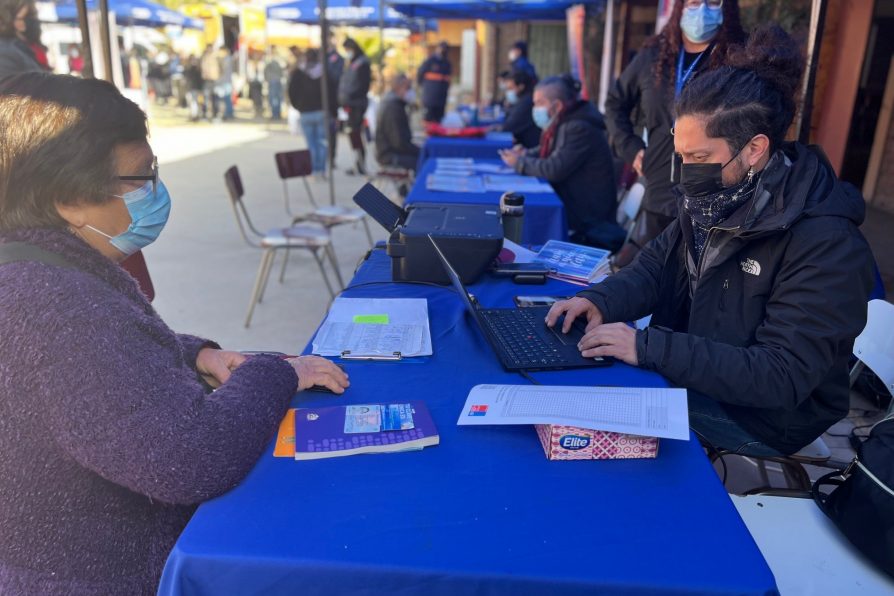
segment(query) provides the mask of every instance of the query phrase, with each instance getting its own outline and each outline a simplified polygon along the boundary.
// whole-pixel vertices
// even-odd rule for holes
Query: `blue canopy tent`
[[[109,0],[109,10],[115,13],[117,24],[124,26],[144,26],[148,27],[177,26],[195,29],[204,29],[204,23],[199,19],[192,18],[183,14],[147,0]],[[77,5],[72,1],[65,1],[56,3],[57,18],[61,22],[78,22]],[[87,5],[88,10],[97,10],[97,0],[88,0]]]
[[[494,22],[507,22],[521,20],[565,20],[567,8],[577,4],[604,4],[606,0],[579,0],[575,1],[565,0],[388,0],[388,4],[396,11],[410,17],[448,19],[477,19]]]
[[[422,28],[421,21],[411,19],[388,6],[384,6],[384,13],[380,13],[380,0],[330,0],[327,4],[325,17],[330,24],[360,27],[379,27],[418,30]],[[294,0],[287,2],[269,5],[266,10],[267,18],[305,24],[319,24],[320,11],[317,0]],[[430,31],[438,29],[435,21],[425,23],[424,27]]]

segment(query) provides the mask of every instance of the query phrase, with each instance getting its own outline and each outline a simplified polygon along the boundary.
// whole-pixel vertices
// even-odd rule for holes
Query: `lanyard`
[[[679,54],[677,68],[677,75],[675,83],[675,99],[679,99],[679,98],[686,83],[692,77],[695,68],[701,59],[706,53],[710,53],[711,47],[700,53],[689,67],[684,74],[683,67],[685,52],[681,47]]]

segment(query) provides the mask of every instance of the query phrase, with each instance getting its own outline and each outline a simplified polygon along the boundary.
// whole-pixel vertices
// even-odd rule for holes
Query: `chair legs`
[[[325,270],[324,264],[316,249],[312,249],[311,251],[316,261],[324,281],[329,292],[331,297],[334,299],[336,294],[332,286],[328,276]]]
[[[283,284],[287,265],[288,263],[290,252],[289,250],[285,250],[285,252],[279,278],[279,282]]]
[[[255,306],[261,300],[264,286],[265,286],[270,267],[272,264],[274,253],[274,249],[267,249],[263,253],[256,277],[248,311],[246,317],[244,325],[247,329],[249,327]]]

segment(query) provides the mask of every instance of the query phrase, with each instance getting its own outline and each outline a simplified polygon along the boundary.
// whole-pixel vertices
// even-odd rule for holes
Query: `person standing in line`
[[[29,16],[32,12],[33,4],[30,0],[0,0],[0,77],[8,76],[17,73],[43,70],[32,48],[26,43],[25,38]]]
[[[338,91],[338,101],[348,114],[348,131],[352,147],[355,152],[355,172],[361,175],[366,175],[367,171],[365,163],[366,153],[363,137],[363,126],[365,113],[368,107],[368,97],[371,81],[371,66],[370,61],[357,42],[351,38],[347,38],[343,45],[347,58],[345,69],[340,80]]]
[[[276,54],[272,51],[264,67],[264,78],[267,84],[268,101],[271,111],[271,120],[281,120],[281,108],[283,96],[283,87],[284,69]]]
[[[300,124],[311,154],[313,175],[318,179],[325,179],[327,149],[327,144],[324,113],[322,102],[322,74],[324,66],[320,60],[320,53],[318,49],[310,49],[305,52],[305,62],[303,67],[297,66],[291,73],[288,88],[288,92],[290,103],[300,114]]]
[[[510,62],[510,72],[523,72],[529,75],[536,85],[538,79],[535,67],[528,59],[528,46],[526,42],[520,40],[515,42],[509,51],[508,55]]]
[[[209,43],[206,47],[202,55],[201,62],[201,75],[204,82],[203,93],[203,116],[212,120],[217,118],[219,113],[219,101],[215,91],[216,82],[220,78],[221,74],[220,63],[217,56],[213,48]],[[209,105],[211,109],[209,113]]]
[[[233,99],[233,79],[234,69],[233,58],[229,48],[224,46],[219,49],[217,54],[217,58],[219,62],[220,75],[215,84],[215,93],[219,100],[223,102],[223,121],[231,120],[235,117]]]
[[[423,63],[417,72],[417,85],[422,89],[422,103],[424,110],[423,121],[428,122],[440,123],[444,116],[452,71],[452,66],[447,58],[448,44],[442,40],[434,51]]]
[[[190,55],[186,62],[186,67],[184,71],[184,76],[186,87],[187,104],[189,112],[189,118],[191,122],[195,122],[199,120],[200,116],[200,100],[204,85],[199,60],[196,56]]]
[[[328,138],[329,146],[329,165],[330,171],[334,171],[336,167],[337,142],[339,130],[338,113],[338,91],[341,77],[344,71],[345,61],[337,49],[337,41],[335,36],[331,34],[327,47],[326,65],[329,79],[329,134]]]
[[[617,256],[616,266],[624,266],[630,263],[638,251],[665,229],[676,216],[676,206],[672,193],[671,170],[674,120],[672,110],[675,99],[689,83],[702,73],[715,69],[726,63],[730,48],[743,43],[746,37],[740,23],[738,0],[676,0],[669,21],[659,34],[649,39],[623,72],[609,93],[605,106],[610,141],[616,154],[645,179],[646,189],[640,214],[630,242]],[[645,119],[646,141],[636,132],[633,116],[638,109]]]

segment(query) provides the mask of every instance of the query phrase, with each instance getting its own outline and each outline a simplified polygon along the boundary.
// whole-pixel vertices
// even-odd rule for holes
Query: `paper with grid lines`
[[[686,389],[653,388],[538,386],[510,385],[477,385],[471,391],[458,421],[458,425],[489,425],[550,424],[574,426],[590,429],[652,437],[689,440],[689,430]]]

